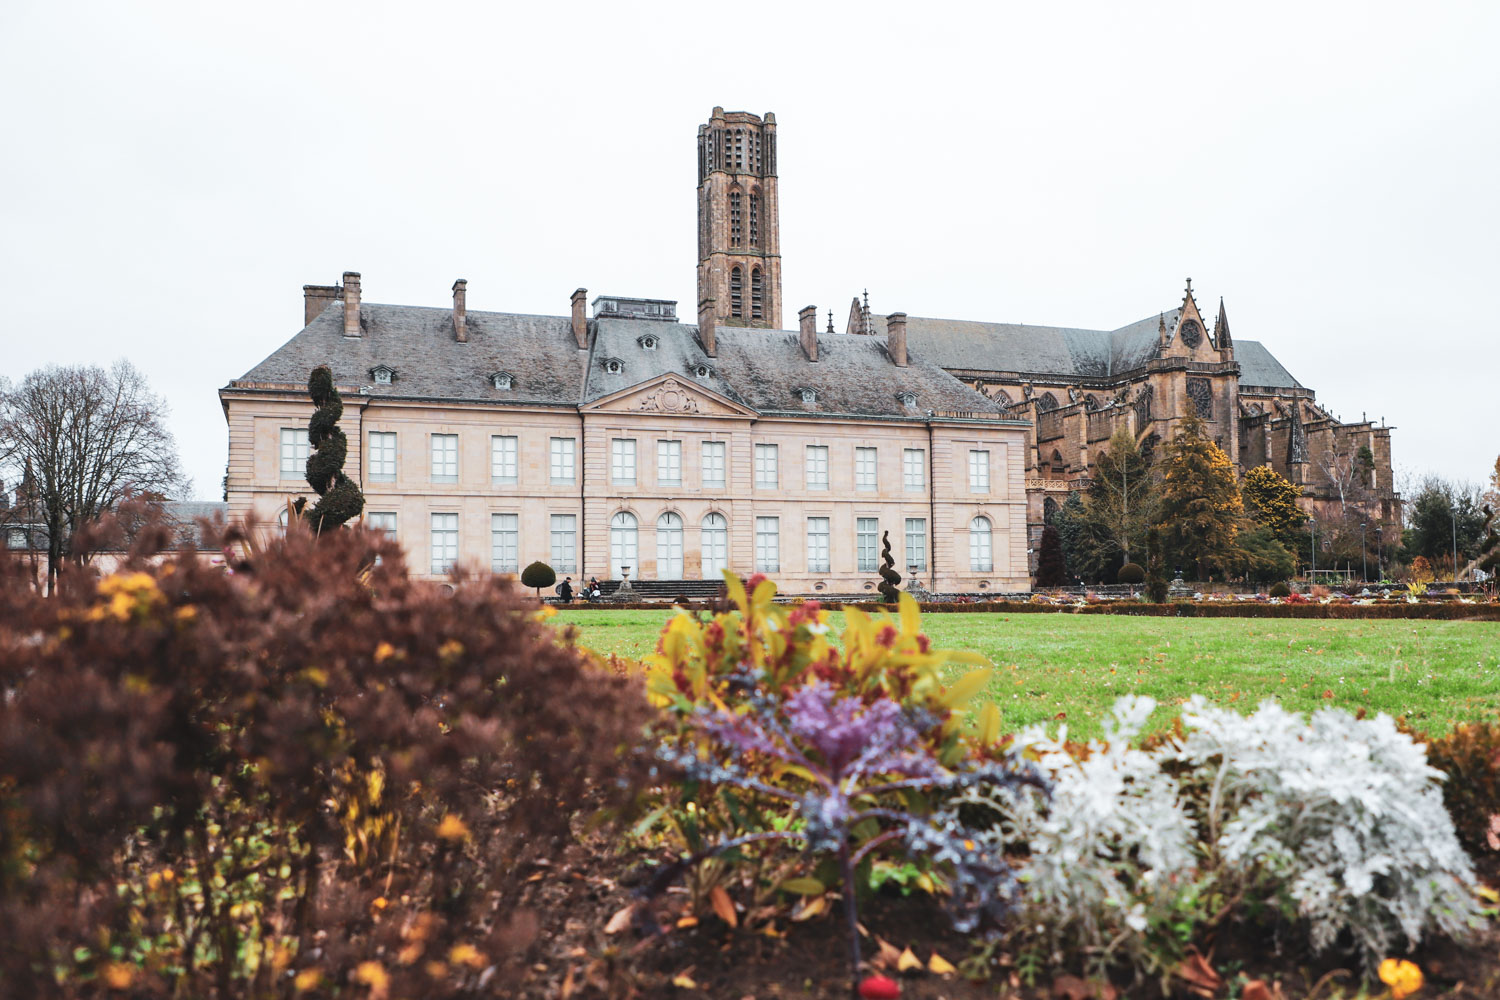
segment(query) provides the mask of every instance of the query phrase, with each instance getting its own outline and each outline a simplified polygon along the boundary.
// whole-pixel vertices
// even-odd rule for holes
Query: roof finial
[[[1186,280],[1186,293],[1188,297],[1192,295],[1191,279],[1189,276]]]
[[[861,320],[862,324],[862,332],[866,334],[873,333],[870,310],[868,289],[866,288],[863,293],[864,297]]]
[[[828,311],[828,322],[827,331],[830,335],[834,333],[833,316],[833,312],[830,308]]]

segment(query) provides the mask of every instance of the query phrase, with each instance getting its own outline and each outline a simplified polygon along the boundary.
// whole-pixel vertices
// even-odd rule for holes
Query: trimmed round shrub
[[[1290,596],[1292,592],[1290,586],[1283,580],[1272,585],[1269,589],[1269,596],[1275,598],[1285,598]]]
[[[521,575],[521,581],[524,586],[535,589],[540,597],[540,588],[552,586],[556,581],[556,574],[552,567],[540,560],[526,566]]]
[[[1138,564],[1133,562],[1123,564],[1117,573],[1117,580],[1119,584],[1136,585],[1143,583],[1145,579],[1145,569]]]

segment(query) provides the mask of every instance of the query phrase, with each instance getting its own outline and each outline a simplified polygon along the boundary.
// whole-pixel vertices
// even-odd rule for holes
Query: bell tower
[[[779,247],[779,216],[776,161],[776,120],[770,111],[763,117],[745,112],[727,112],[716,106],[709,122],[698,127],[698,257],[697,287],[700,303],[710,300],[719,326],[782,329],[781,261]]]

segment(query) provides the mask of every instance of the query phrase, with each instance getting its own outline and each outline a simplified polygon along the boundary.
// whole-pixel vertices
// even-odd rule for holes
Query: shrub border
[[[1265,604],[1245,602],[1179,602],[1156,604],[1121,601],[1088,605],[1035,603],[1010,601],[967,603],[931,602],[920,605],[922,613],[1119,615],[1149,617],[1380,620],[1500,621],[1500,604],[1476,605],[1418,603],[1398,603],[1367,605],[1339,604]],[[561,610],[593,610],[614,611],[667,610],[675,605],[664,602],[651,602],[551,605]],[[894,611],[893,606],[877,602],[820,602],[828,611],[854,607],[865,612]],[[693,601],[687,609],[696,611],[707,610],[708,604]]]

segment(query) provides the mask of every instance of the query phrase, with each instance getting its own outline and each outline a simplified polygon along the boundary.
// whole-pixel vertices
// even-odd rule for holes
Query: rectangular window
[[[972,520],[970,530],[970,549],[971,571],[988,573],[993,570],[991,524],[986,517],[977,517]]]
[[[382,531],[388,540],[395,541],[397,536],[397,514],[393,512],[370,512],[365,515],[367,526],[372,529]]]
[[[397,446],[397,435],[393,432],[369,432],[369,456],[368,460],[369,478],[370,482],[394,482],[396,478]]]
[[[456,483],[458,479],[458,434],[431,434],[431,481],[435,483]]]
[[[878,569],[878,541],[879,527],[877,518],[857,518],[856,525],[857,568],[861,572],[872,572]]]
[[[754,475],[756,488],[766,488],[773,489],[778,487],[778,446],[774,444],[755,444],[754,449]]]
[[[552,568],[559,574],[576,572],[576,515],[551,515],[550,522]]]
[[[657,452],[657,485],[675,487],[681,485],[681,442],[674,440],[659,440]]]
[[[877,489],[877,449],[870,447],[856,447],[855,452],[855,481],[856,489],[862,491],[873,491]]]
[[[306,472],[306,463],[310,449],[307,429],[280,428],[280,473],[282,479],[304,479]]]
[[[702,486],[706,488],[723,488],[726,484],[726,446],[725,442],[705,441],[702,445]]]
[[[829,450],[827,446],[807,446],[805,452],[806,478],[806,489],[811,490],[827,490],[829,486],[828,468],[829,462]]]
[[[492,571],[498,573],[515,573],[519,571],[518,543],[518,514],[497,513],[492,515]]]
[[[830,571],[830,519],[826,517],[812,517],[807,519],[807,570],[811,573],[826,573]]]
[[[611,440],[611,480],[614,485],[636,485],[636,441],[632,439],[617,439]]]
[[[518,480],[518,438],[514,436],[493,435],[492,440],[492,484],[516,484]]]
[[[990,488],[990,453],[986,450],[969,450],[969,473],[970,491],[976,493],[988,493]]]
[[[914,567],[920,571],[926,571],[927,564],[926,518],[905,518],[905,527],[906,556],[905,563],[908,570]]]
[[[757,572],[768,573],[779,572],[779,519],[775,517],[756,517],[755,522],[755,559]]]
[[[458,556],[458,515],[454,513],[433,513],[431,517],[431,572],[438,575],[446,574],[454,565]]]
[[[911,492],[920,492],[925,490],[925,451],[921,449],[903,449],[903,482],[905,490]]]
[[[576,440],[571,438],[550,438],[550,482],[556,485],[572,485],[576,480]]]

